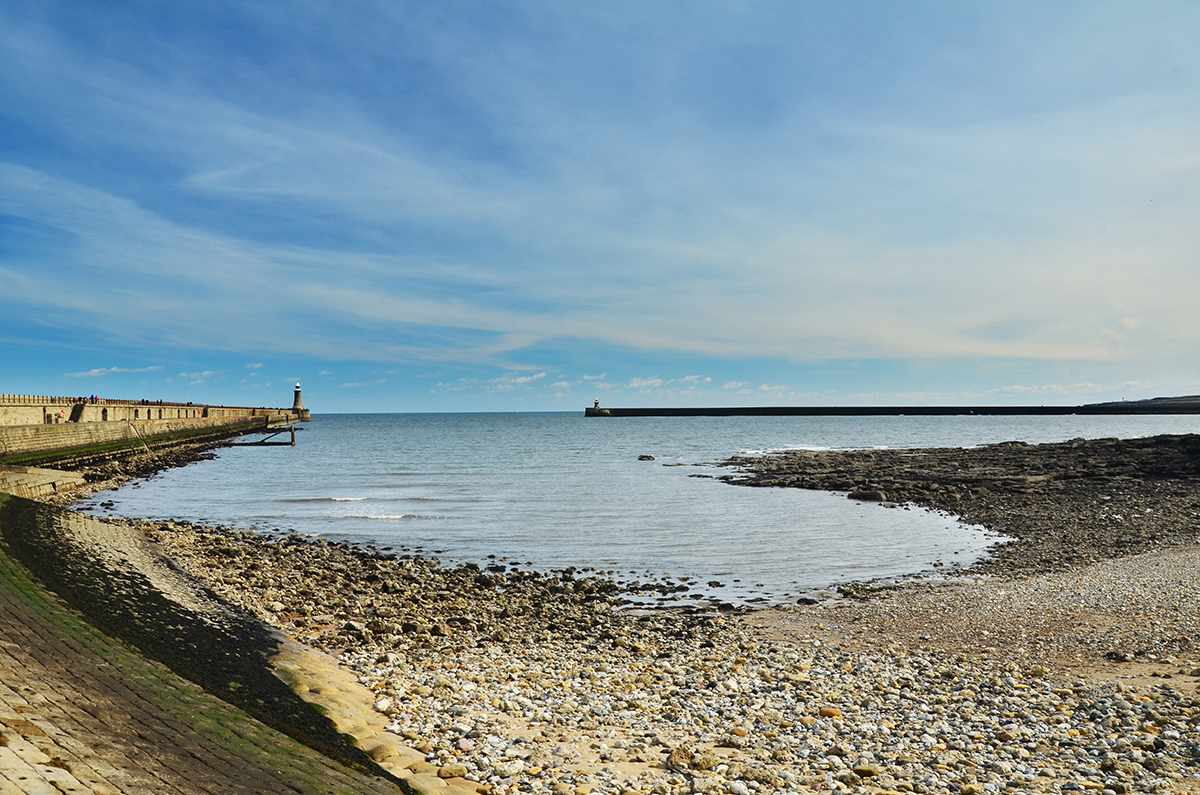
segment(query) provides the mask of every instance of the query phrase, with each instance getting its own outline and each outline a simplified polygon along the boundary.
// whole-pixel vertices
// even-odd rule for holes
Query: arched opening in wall
[[[52,424],[53,420],[52,416],[49,412],[44,415],[44,424]]]
[[[158,413],[158,419],[163,419],[163,410],[159,408]]]
[[[107,408],[103,408],[101,413],[102,415],[102,421],[107,421],[108,419],[108,412]]]
[[[134,420],[139,419],[139,409],[135,409],[134,414]]]

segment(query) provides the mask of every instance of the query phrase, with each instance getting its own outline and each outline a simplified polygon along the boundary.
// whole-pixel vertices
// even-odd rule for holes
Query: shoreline
[[[374,693],[375,703],[359,706],[386,717],[390,730],[425,758],[409,767],[494,795],[529,791],[565,795],[634,792],[650,795],[783,793],[833,789],[975,795],[982,792],[1108,789],[1115,793],[1200,791],[1199,656],[1193,640],[1200,625],[1200,548],[1174,539],[1172,548],[1087,564],[1062,558],[1021,571],[1022,557],[973,583],[842,588],[846,598],[811,606],[760,608],[738,616],[692,609],[618,610],[616,583],[558,573],[437,566],[431,558],[393,556],[363,547],[176,523],[127,520],[181,568],[260,620],[340,659]],[[979,504],[997,511],[1011,495],[1002,492]],[[1146,543],[1167,543],[1153,532]]]
[[[302,641],[340,658],[374,693],[391,730],[425,753],[427,764],[479,783],[493,795],[526,791],[584,795],[588,792],[783,792],[834,788],[921,792],[983,792],[986,783],[1040,792],[1098,783],[1117,792],[1200,790],[1199,663],[1190,633],[1200,619],[1200,546],[1190,546],[1019,579],[995,578],[962,585],[907,586],[817,606],[761,609],[734,616],[686,610],[630,611],[614,610],[615,587],[602,579],[438,567],[432,559],[393,557],[363,548],[164,523],[141,528],[182,567],[228,599]],[[1097,757],[1090,772],[1079,772],[1078,751]]]
[[[736,456],[720,463],[739,472],[721,479],[738,486],[798,488],[846,492],[853,498],[895,506],[913,505],[950,514],[967,524],[977,525],[1013,539],[995,546],[990,556],[964,572],[1016,575],[1057,570],[1200,540],[1200,435],[1188,434],[1131,439],[1075,440],[1034,445],[1014,441],[976,447],[833,451],[791,451],[755,457]]]

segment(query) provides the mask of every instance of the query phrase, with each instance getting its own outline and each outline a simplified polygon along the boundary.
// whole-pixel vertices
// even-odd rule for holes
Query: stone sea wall
[[[309,420],[312,415],[301,406],[297,388],[295,403],[291,409],[202,405],[141,400],[122,400],[94,397],[73,397],[0,394],[0,464],[36,465],[41,463],[71,461],[78,465],[123,450],[185,440],[222,437]]]
[[[0,394],[0,427],[23,425],[43,425],[183,419],[222,419],[266,416],[289,421],[307,421],[310,417],[306,410],[253,407],[236,407],[145,401]]]
[[[0,461],[9,461],[58,452],[109,446],[137,446],[167,437],[181,437],[229,434],[268,427],[271,417],[264,415],[251,417],[223,417],[147,420],[135,423],[123,422],[72,423],[55,425],[34,425],[0,426]]]

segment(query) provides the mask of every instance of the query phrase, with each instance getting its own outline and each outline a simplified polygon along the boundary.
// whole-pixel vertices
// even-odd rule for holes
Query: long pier
[[[201,439],[229,437],[254,432],[286,431],[296,423],[310,421],[311,413],[302,406],[300,387],[297,383],[292,408],[243,407],[141,400],[121,400],[98,398],[10,395],[0,394],[0,466],[38,467],[52,463],[61,468],[121,455],[126,451]]]
[[[1103,403],[1074,406],[778,406],[756,407],[604,408],[597,406],[585,408],[585,417],[718,417],[741,416],[803,416],[807,417],[840,416],[1028,416],[1200,414],[1200,396]]]

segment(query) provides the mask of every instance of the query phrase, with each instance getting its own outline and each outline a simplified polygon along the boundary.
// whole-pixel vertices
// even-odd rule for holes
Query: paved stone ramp
[[[76,473],[50,469],[21,466],[0,465],[0,492],[33,499],[71,490],[80,486],[86,482],[84,478]]]
[[[54,795],[80,793],[395,793],[402,791],[395,784],[347,768],[257,721],[155,662],[147,660],[97,630],[32,579],[0,543],[0,795]]]

